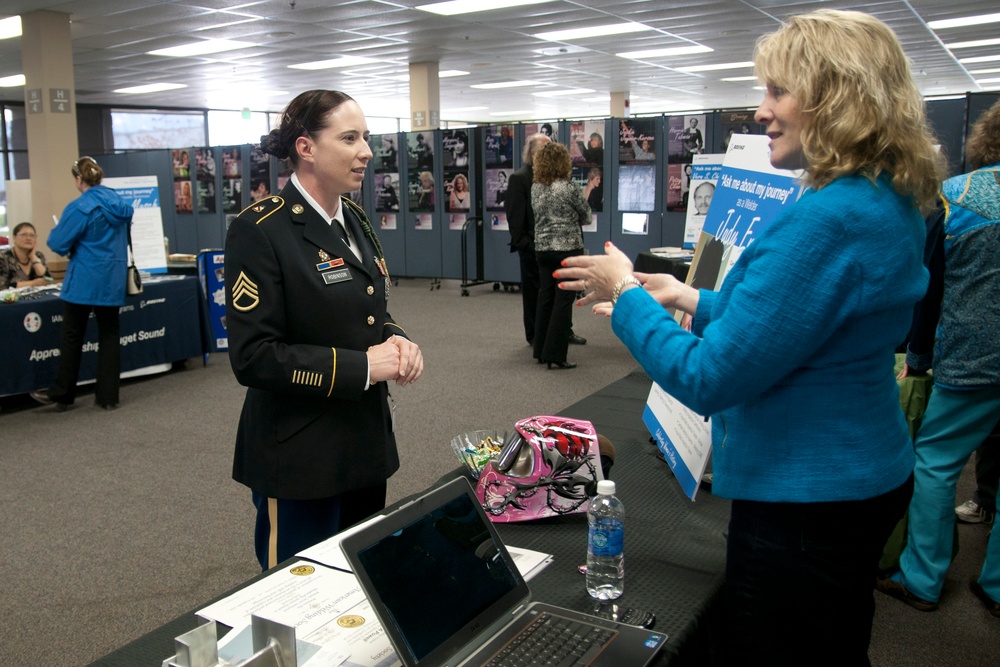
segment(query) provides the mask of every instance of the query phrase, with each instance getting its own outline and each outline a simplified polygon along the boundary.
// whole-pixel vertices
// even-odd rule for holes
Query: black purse
[[[129,225],[128,236],[128,263],[126,285],[126,294],[130,296],[140,294],[143,292],[141,277],[140,273],[134,262],[134,258],[132,248],[131,234]]]

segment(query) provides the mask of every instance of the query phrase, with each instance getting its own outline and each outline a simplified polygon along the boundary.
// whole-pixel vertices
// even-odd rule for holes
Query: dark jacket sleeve
[[[926,371],[933,366],[933,350],[938,322],[940,317],[944,288],[945,263],[944,258],[944,229],[945,209],[941,207],[927,218],[927,237],[925,245],[924,261],[930,273],[930,279],[927,291],[923,299],[915,305],[905,363],[914,371]]]
[[[505,203],[505,208],[511,240],[511,251],[528,249],[532,247],[534,234],[533,225],[533,214],[531,209],[530,196],[531,182],[520,170],[510,175]]]

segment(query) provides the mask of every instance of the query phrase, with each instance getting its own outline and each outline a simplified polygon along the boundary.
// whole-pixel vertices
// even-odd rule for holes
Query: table
[[[203,355],[203,350],[197,278],[182,276],[157,276],[144,279],[142,294],[128,297],[120,312],[121,368],[123,375],[134,374],[139,370]],[[60,334],[63,305],[56,292],[47,292],[36,298],[19,300],[15,303],[0,305],[0,329],[5,332],[5,358],[4,371],[0,376],[0,396],[26,393],[48,387],[54,382],[58,371]],[[88,326],[79,378],[80,382],[96,378],[97,360],[97,327],[94,323]]]
[[[640,252],[637,256],[634,265],[634,269],[639,272],[648,273],[667,273],[672,275],[683,283],[687,277],[691,261],[690,257],[686,258],[672,258],[654,254],[650,252]]]
[[[707,664],[712,651],[715,619],[721,616],[721,591],[723,582],[729,502],[713,496],[702,488],[694,504],[686,497],[652,443],[640,416],[652,381],[638,370],[559,412],[564,416],[591,420],[598,432],[612,440],[618,452],[609,476],[616,481],[617,493],[626,508],[625,591],[620,604],[654,611],[657,629],[669,635],[659,663],[673,667]],[[529,583],[535,599],[588,612],[594,604],[584,589],[584,578],[576,570],[586,557],[587,525],[585,515],[573,515],[515,524],[495,524],[505,543],[552,554],[555,560]],[[156,666],[174,653],[173,638],[197,626],[195,609],[93,663],[92,667]],[[439,483],[461,473],[455,470],[442,478]]]

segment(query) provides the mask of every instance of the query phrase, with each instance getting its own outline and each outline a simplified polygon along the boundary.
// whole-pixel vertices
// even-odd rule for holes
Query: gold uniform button
[[[374,294],[374,287],[372,286],[368,286],[366,290],[368,295],[370,296]]]
[[[372,316],[368,316],[367,321],[368,325],[374,325],[375,321],[375,318]]]

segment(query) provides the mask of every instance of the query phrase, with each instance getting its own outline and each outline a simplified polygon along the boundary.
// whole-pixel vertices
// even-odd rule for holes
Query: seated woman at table
[[[613,300],[612,328],[657,383],[695,413],[712,416],[713,494],[732,499],[726,566],[726,648],[734,652],[727,664],[768,665],[867,665],[874,608],[873,592],[880,555],[912,492],[915,457],[891,370],[894,348],[906,335],[914,304],[924,295],[929,276],[921,261],[925,227],[921,210],[932,209],[942,173],[920,96],[899,40],[885,24],[864,13],[825,10],[790,18],[778,31],[757,41],[755,72],[767,88],[755,118],[766,126],[774,168],[804,171],[805,194],[782,211],[742,254],[717,292],[692,288],[667,275],[634,275],[629,258],[608,242],[605,255],[569,257],[556,273],[564,290],[593,289],[580,303]],[[694,316],[692,333],[683,330],[666,311],[672,306]]]
[[[12,234],[13,242],[9,248],[0,253],[3,282],[0,288],[15,288],[46,285],[53,281],[43,253],[36,249],[37,241],[37,233],[31,222],[23,222],[14,226]]]

